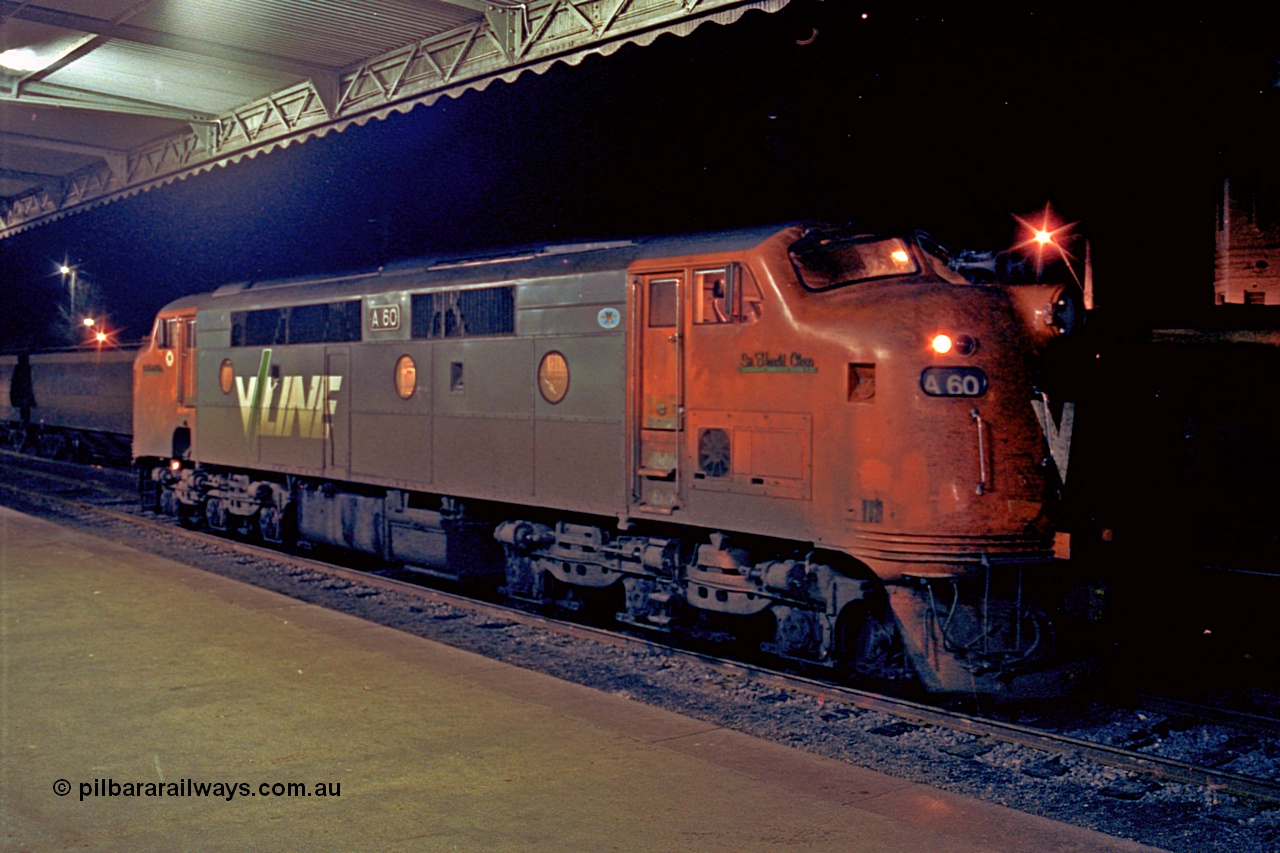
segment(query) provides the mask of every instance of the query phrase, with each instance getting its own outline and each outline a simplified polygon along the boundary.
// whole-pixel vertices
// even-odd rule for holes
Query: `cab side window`
[[[695,314],[695,322],[702,324],[720,324],[732,322],[733,316],[732,294],[729,284],[729,270],[727,269],[701,271],[695,272],[695,284],[697,292],[697,304]]]
[[[155,346],[161,349],[172,349],[176,346],[177,330],[177,319],[171,319],[157,318],[155,329],[153,334]]]
[[[695,291],[695,323],[707,325],[756,322],[763,313],[763,301],[759,287],[748,269],[739,264],[732,264],[723,268],[695,271],[694,275]]]

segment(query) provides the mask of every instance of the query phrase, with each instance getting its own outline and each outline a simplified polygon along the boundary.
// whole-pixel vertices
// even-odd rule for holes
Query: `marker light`
[[[99,343],[103,343],[107,341],[108,335],[104,332],[100,331],[95,334],[95,340]]]
[[[938,334],[931,339],[930,346],[937,354],[945,354],[951,351],[953,344],[952,338],[945,334]]]
[[[170,469],[175,472],[180,470],[182,466],[181,460],[177,459],[173,459],[170,463]]]
[[[83,319],[83,326],[90,327],[94,326],[96,321],[92,317],[87,317]]]
[[[1034,232],[1034,241],[1041,245],[1046,245],[1053,242],[1053,233],[1046,230],[1041,229]]]

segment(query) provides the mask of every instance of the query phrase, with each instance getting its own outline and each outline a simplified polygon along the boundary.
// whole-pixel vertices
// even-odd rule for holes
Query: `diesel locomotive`
[[[881,678],[916,676],[929,691],[995,693],[1054,662],[1054,622],[1068,562],[1055,556],[1055,509],[1070,458],[1071,403],[1052,398],[1041,381],[1043,354],[1084,316],[1071,286],[977,283],[928,235],[892,236],[815,222],[697,236],[552,247],[502,256],[388,266],[366,274],[230,285],[165,306],[134,365],[134,451],[144,502],[191,524],[368,552],[455,581],[496,581],[512,599],[598,609],[638,628],[758,643],[773,655]]]

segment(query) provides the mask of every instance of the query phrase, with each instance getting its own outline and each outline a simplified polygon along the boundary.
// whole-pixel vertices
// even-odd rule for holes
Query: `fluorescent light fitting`
[[[47,60],[41,57],[33,50],[29,48],[14,48],[0,53],[0,66],[10,71],[31,72],[40,70],[48,64]]]

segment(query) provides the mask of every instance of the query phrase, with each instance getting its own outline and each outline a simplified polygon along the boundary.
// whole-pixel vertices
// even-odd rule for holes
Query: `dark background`
[[[0,263],[6,306],[0,314],[0,349],[55,343],[67,291],[54,266],[65,257],[78,264],[110,322],[130,338],[146,333],[154,310],[173,298],[233,281],[365,268],[402,257],[467,252],[522,244],[680,232],[817,217],[856,221],[870,227],[923,227],[955,247],[1003,248],[1020,239],[1014,215],[1031,217],[1049,205],[1091,241],[1099,304],[1116,319],[1148,325],[1189,322],[1211,310],[1216,181],[1225,174],[1271,174],[1280,128],[1278,13],[1228,1],[1192,9],[1174,4],[911,3],[797,0],[777,15],[752,12],[731,26],[704,25],[685,39],[662,35],[655,43],[503,84],[198,176],[1,240]]]

